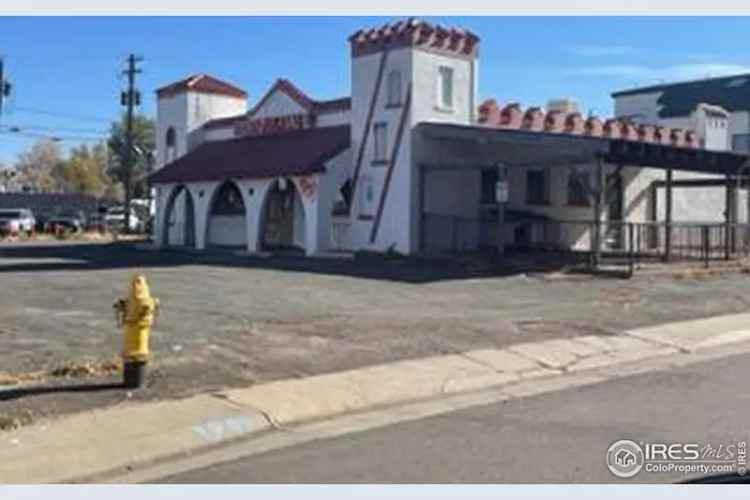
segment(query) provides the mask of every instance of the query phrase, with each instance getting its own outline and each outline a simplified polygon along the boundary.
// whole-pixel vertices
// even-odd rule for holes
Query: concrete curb
[[[0,434],[0,481],[18,483],[64,482],[188,454],[279,426],[287,426],[394,405],[497,387],[517,397],[529,383],[554,384],[554,375],[581,373],[594,369],[687,352],[750,339],[750,330],[739,330],[737,324],[747,324],[748,314],[713,318],[635,330],[619,336],[588,336],[514,345],[504,349],[486,349],[366,367],[354,370],[281,381],[174,401],[123,406],[78,414]],[[75,452],[75,460],[60,459]]]
[[[74,478],[141,463],[148,463],[166,457],[180,454],[270,428],[270,424],[262,414],[238,407],[216,397],[202,395],[183,400],[123,406],[72,415],[50,422],[23,428],[2,436],[0,450],[0,481],[6,483],[50,483],[70,481]],[[72,455],[74,460],[65,460]]]
[[[683,352],[694,352],[708,347],[750,340],[750,312],[740,314],[726,315],[696,320],[676,322],[651,327],[636,329],[625,332],[629,336],[649,342],[679,349]]]

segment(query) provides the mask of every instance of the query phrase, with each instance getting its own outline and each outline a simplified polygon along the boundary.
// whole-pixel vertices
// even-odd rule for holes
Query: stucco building
[[[733,222],[744,218],[734,182],[746,156],[722,150],[711,126],[716,120],[725,119],[724,110],[709,102],[697,109],[690,126],[582,116],[568,100],[550,102],[545,109],[478,99],[479,37],[467,30],[443,27],[411,19],[355,32],[349,38],[351,65],[351,95],[329,100],[315,100],[286,79],[280,79],[248,110],[245,90],[207,75],[195,75],[158,89],[157,143],[159,170],[150,178],[156,190],[157,214],[153,238],[157,246],[236,247],[252,253],[294,248],[311,255],[339,251],[458,252],[531,242],[536,236],[534,223],[544,221],[545,238],[565,248],[591,247],[592,241],[621,248],[626,240],[622,226],[610,225],[603,235],[600,223],[673,223],[671,207],[684,205],[695,221]],[[710,177],[720,186],[720,198],[694,190],[687,194],[672,193],[672,170],[679,179]],[[548,234],[549,221],[558,223],[553,233]],[[706,202],[693,203],[694,196],[704,196]]]

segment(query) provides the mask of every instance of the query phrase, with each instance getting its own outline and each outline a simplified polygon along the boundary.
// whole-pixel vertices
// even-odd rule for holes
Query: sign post
[[[509,193],[508,170],[506,166],[502,164],[498,164],[498,180],[496,184],[495,196],[498,207],[498,231],[497,235],[498,241],[498,256],[503,257],[505,253],[504,229],[505,223],[505,211],[506,205],[509,199]]]

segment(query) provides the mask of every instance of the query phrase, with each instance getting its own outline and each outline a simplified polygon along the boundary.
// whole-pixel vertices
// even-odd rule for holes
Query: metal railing
[[[606,221],[597,225],[594,221],[534,221],[520,223],[521,232],[527,236],[514,240],[513,245],[519,248],[543,250],[593,252],[596,247],[596,232],[599,231],[600,251],[602,258],[613,257],[626,257],[636,262],[646,259],[658,259],[674,261],[699,260],[708,264],[711,260],[726,259],[750,253],[750,223],[705,223],[623,222]]]
[[[530,221],[510,221],[503,226],[503,240],[510,251],[565,252],[595,254],[603,259],[617,258],[630,264],[644,260],[702,261],[707,265],[711,260],[727,259],[750,254],[750,223],[697,223],[674,222],[669,225],[663,222],[632,222],[604,221],[598,224],[590,220],[559,221],[555,220],[534,220]],[[497,219],[424,213],[421,239],[423,250],[450,253],[463,253],[497,245],[499,228]],[[599,252],[595,252],[597,230],[599,234]]]

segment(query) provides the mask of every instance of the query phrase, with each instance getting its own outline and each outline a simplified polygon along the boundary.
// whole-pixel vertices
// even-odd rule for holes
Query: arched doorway
[[[207,246],[222,247],[245,247],[247,243],[246,211],[242,194],[234,182],[227,181],[216,190],[209,208],[206,232],[206,240]]]
[[[169,197],[166,207],[163,228],[163,241],[166,246],[174,246],[195,247],[195,216],[194,205],[191,193],[184,185],[179,185],[173,189]]]
[[[260,229],[261,243],[261,249],[269,251],[279,251],[300,250],[304,252],[306,233],[304,204],[301,197],[292,179],[278,179],[269,188],[264,204]]]

